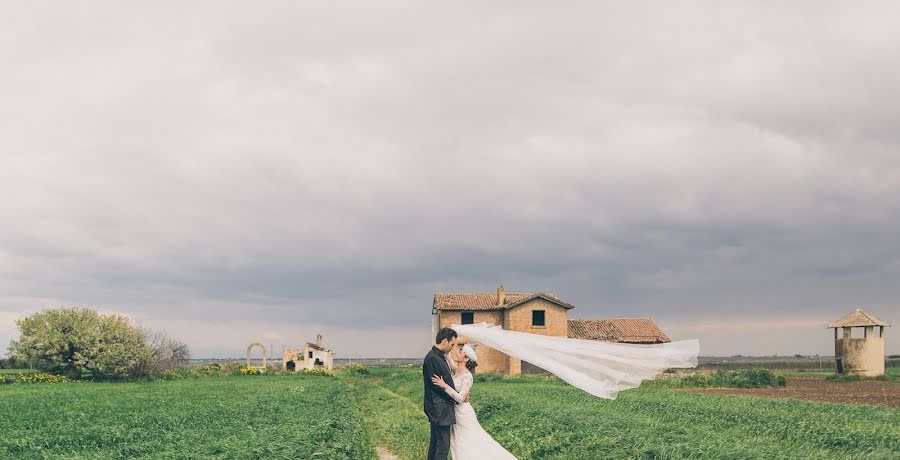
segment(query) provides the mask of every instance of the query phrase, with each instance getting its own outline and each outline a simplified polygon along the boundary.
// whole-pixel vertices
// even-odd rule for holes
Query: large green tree
[[[48,309],[16,321],[21,334],[20,338],[9,345],[9,352],[21,362],[27,362],[44,371],[76,378],[89,375],[99,379],[132,377],[142,372],[152,353],[144,332],[129,321],[127,317],[120,315],[105,315],[89,309],[79,308]]]

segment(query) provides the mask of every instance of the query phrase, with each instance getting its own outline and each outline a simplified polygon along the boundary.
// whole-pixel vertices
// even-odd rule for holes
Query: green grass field
[[[520,459],[676,458],[847,458],[896,459],[900,450],[900,410],[859,405],[827,404],[733,396],[717,396],[678,392],[662,389],[642,388],[623,392],[614,402],[595,398],[554,379],[537,377],[477,382],[472,397],[482,426]],[[418,369],[381,368],[372,370],[368,378],[354,377],[350,382],[362,400],[374,412],[386,415],[365,419],[374,440],[396,452],[401,459],[420,459],[427,443],[427,428],[419,409],[422,396],[421,377]]]
[[[374,459],[374,451],[356,412],[356,404],[344,383],[334,378],[317,376],[219,376],[210,378],[140,383],[73,383],[0,386],[0,459],[122,459],[129,458],[178,459],[214,458],[225,459]]]
[[[788,370],[786,371],[776,371],[781,375],[788,377],[823,377],[832,375],[836,372],[832,371],[822,371]]]
[[[374,446],[388,447],[402,459],[422,459],[428,442],[428,426],[421,409],[421,371],[416,368],[371,368],[368,375],[343,374],[339,378],[301,375],[223,376],[140,383],[81,383],[0,385],[0,458],[102,459],[125,458],[183,459],[207,458],[324,459],[375,459]],[[829,404],[678,392],[663,388],[642,388],[621,393],[616,401],[595,398],[552,378],[532,377],[506,379],[479,377],[472,398],[484,428],[521,459],[710,458],[849,458],[894,459],[900,452],[900,410],[874,406]]]

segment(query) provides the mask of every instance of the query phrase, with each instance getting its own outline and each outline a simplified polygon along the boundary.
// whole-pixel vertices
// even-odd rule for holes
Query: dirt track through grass
[[[361,421],[366,428],[374,445],[390,450],[400,460],[422,459],[427,449],[429,433],[427,419],[422,411],[421,404],[416,402],[407,395],[402,395],[383,385],[380,378],[359,376],[345,378],[353,394],[357,398]]]

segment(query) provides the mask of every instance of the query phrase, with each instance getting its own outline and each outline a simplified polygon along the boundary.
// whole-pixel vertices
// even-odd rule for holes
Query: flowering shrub
[[[304,369],[299,373],[306,375],[313,375],[328,376],[332,377],[335,376],[335,372],[322,368],[317,368],[313,369]]]
[[[122,315],[105,315],[89,309],[79,308],[62,308],[45,310],[15,321],[21,336],[10,344],[11,353],[24,362],[34,363],[36,368],[49,373],[65,375],[71,378],[121,379],[144,375],[143,365],[151,356],[152,351],[143,331]]]
[[[252,367],[242,367],[240,370],[241,375],[260,375],[263,373],[263,369],[262,369],[250,366]]]
[[[19,373],[15,375],[4,375],[0,374],[0,384],[9,384],[18,383],[22,384],[41,383],[63,383],[70,382],[70,379],[65,377],[41,372],[35,373]]]

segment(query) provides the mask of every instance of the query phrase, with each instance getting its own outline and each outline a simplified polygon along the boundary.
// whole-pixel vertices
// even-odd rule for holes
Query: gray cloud
[[[416,354],[426,342],[432,292],[490,290],[501,280],[512,290],[551,290],[576,305],[578,317],[651,316],[680,338],[700,336],[708,353],[829,352],[823,324],[859,305],[896,324],[900,254],[900,162],[897,131],[900,34],[892,24],[895,3],[780,5],[706,3],[690,8],[660,3],[621,5],[574,4],[568,8],[530,3],[504,8],[481,5],[424,7],[415,3],[246,6],[234,3],[126,5],[113,2],[24,5],[0,4],[0,216],[0,342],[14,337],[13,318],[49,305],[86,305],[122,312],[183,337],[204,354],[236,353],[251,339],[269,337],[293,344],[326,330],[340,353]]]

